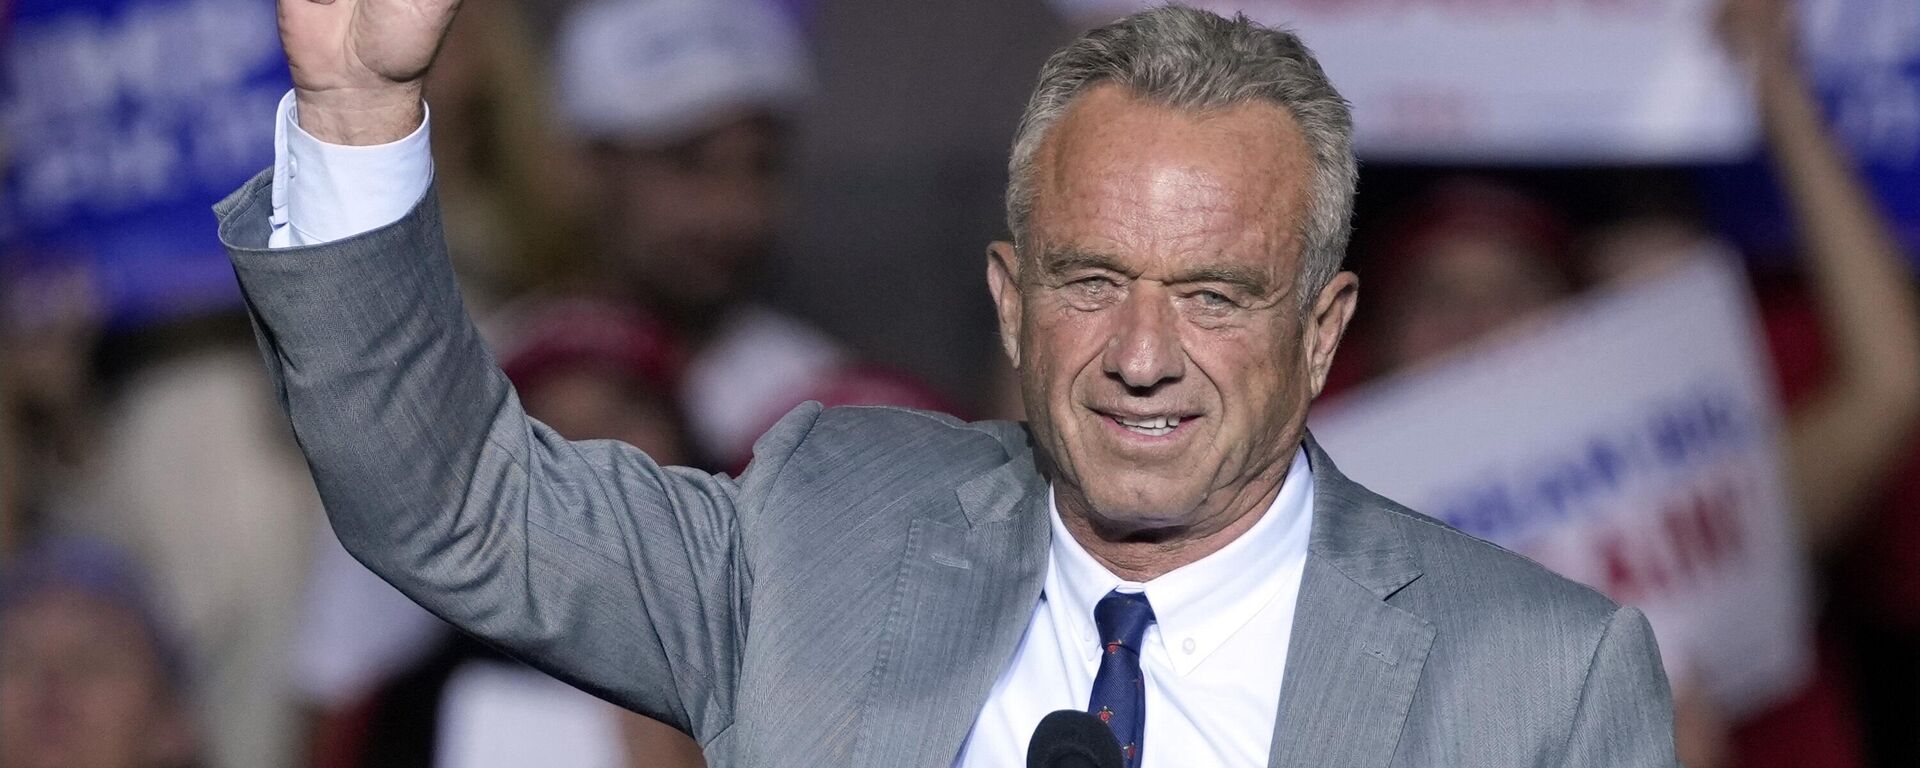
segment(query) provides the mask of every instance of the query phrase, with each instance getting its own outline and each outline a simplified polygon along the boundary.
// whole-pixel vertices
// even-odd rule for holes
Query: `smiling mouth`
[[[1170,439],[1176,436],[1198,418],[1199,414],[1162,414],[1144,415],[1136,413],[1121,413],[1100,409],[1091,409],[1104,420],[1120,435],[1151,439]]]
[[[1116,415],[1109,415],[1110,419],[1124,428],[1130,431],[1149,436],[1164,436],[1170,434],[1178,427],[1182,420],[1180,416],[1159,416],[1136,419],[1132,419]]]

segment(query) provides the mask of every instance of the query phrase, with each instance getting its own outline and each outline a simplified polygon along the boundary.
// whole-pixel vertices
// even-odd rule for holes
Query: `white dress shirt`
[[[962,768],[1022,766],[1033,729],[1051,710],[1087,708],[1101,650],[1091,611],[1110,590],[1145,591],[1157,618],[1145,635],[1141,657],[1147,685],[1147,713],[1142,768],[1264,765],[1269,754],[1293,620],[1308,549],[1313,482],[1304,450],[1297,452],[1280,492],[1262,518],[1239,538],[1205,558],[1144,583],[1125,582],[1105,569],[1066,531],[1050,501],[1052,541],[1044,589],[1010,665],[998,678],[955,763]],[[428,188],[433,173],[426,123],[405,139],[379,146],[347,147],[322,143],[297,127],[291,93],[282,102],[277,119],[271,246],[314,245],[376,229],[401,218]]]

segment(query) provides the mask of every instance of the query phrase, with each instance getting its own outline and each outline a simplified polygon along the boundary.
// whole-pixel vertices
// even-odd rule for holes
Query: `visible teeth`
[[[1131,419],[1115,416],[1114,420],[1134,431],[1149,435],[1158,436],[1169,434],[1180,424],[1180,416],[1157,416],[1144,419]]]

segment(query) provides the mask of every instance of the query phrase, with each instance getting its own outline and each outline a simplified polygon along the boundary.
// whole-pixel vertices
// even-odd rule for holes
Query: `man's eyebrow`
[[[1253,295],[1265,296],[1271,288],[1268,276],[1263,270],[1228,264],[1220,264],[1195,267],[1173,276],[1168,282],[1175,284],[1218,283],[1237,287]],[[1056,275],[1085,269],[1102,270],[1128,275],[1134,275],[1118,258],[1111,255],[1068,246],[1045,252],[1041,257],[1042,267],[1047,273]]]
[[[1084,269],[1097,269],[1125,274],[1129,274],[1117,258],[1107,254],[1071,247],[1046,251],[1041,257],[1042,267],[1049,273],[1056,274]]]
[[[1267,275],[1261,270],[1232,265],[1212,265],[1198,267],[1176,274],[1169,282],[1177,284],[1186,284],[1208,282],[1232,285],[1257,295],[1264,295],[1269,289],[1269,281]]]

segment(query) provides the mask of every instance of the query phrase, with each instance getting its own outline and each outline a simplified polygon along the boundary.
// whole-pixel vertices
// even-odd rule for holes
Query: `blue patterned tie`
[[[1143,742],[1145,713],[1145,690],[1140,658],[1142,642],[1147,627],[1155,621],[1153,610],[1146,596],[1140,593],[1122,593],[1116,590],[1109,593],[1098,602],[1094,610],[1094,618],[1103,648],[1100,665],[1093,686],[1088,710],[1109,725],[1121,747],[1127,768],[1139,766]]]

